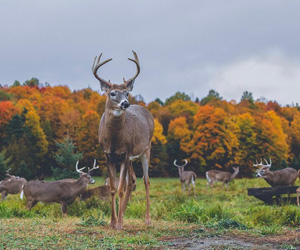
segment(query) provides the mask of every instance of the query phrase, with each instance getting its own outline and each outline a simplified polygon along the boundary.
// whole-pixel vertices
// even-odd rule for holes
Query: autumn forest
[[[177,169],[173,164],[174,159],[180,160],[187,159],[189,163],[185,169],[194,171],[200,176],[204,176],[205,171],[211,169],[219,169],[233,172],[232,167],[240,166],[240,176],[251,177],[255,171],[252,164],[261,158],[272,159],[273,164],[271,169],[279,169],[288,166],[300,169],[300,109],[299,105],[283,106],[274,101],[254,100],[250,92],[245,91],[239,102],[223,100],[217,91],[211,90],[205,98],[192,100],[186,93],[177,92],[163,102],[158,99],[146,104],[141,96],[130,97],[130,104],[137,103],[146,107],[153,115],[155,119],[155,129],[152,143],[150,176],[161,177],[174,176],[178,175]],[[68,142],[82,166],[91,166],[95,158],[100,168],[96,174],[101,175],[106,175],[105,157],[99,146],[97,138],[99,122],[104,111],[106,97],[89,88],[71,91],[68,86],[51,86],[47,84],[41,84],[38,79],[34,78],[21,84],[17,81],[11,86],[0,86],[0,180],[9,167],[12,173],[23,175],[30,179],[40,175],[51,176],[56,169],[67,169],[74,171],[74,162],[67,164],[59,164],[57,153],[64,142]],[[134,164],[137,177],[143,173],[137,160]]]

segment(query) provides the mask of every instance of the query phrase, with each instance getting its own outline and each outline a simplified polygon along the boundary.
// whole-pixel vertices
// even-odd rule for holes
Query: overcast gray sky
[[[202,99],[213,88],[226,100],[234,99],[239,101],[245,90],[252,92],[255,99],[264,97],[268,100],[276,100],[282,105],[300,102],[300,1],[290,0],[279,1],[259,0],[238,1],[191,0],[187,1],[171,0],[153,0],[149,1],[133,0],[124,1],[74,0],[38,0],[0,0],[0,84],[11,84],[16,80],[22,82],[36,76],[41,82],[48,82],[52,85],[67,85],[73,90],[89,87],[100,91],[99,83],[93,76],[91,69],[94,56],[103,53],[103,59],[114,58],[111,62],[101,68],[99,72],[103,78],[119,84],[123,78],[131,77],[136,71],[135,65],[126,59],[133,56],[131,50],[135,50],[139,56],[142,72],[135,82],[133,95],[141,94],[147,103],[157,98],[164,100],[179,90]]]

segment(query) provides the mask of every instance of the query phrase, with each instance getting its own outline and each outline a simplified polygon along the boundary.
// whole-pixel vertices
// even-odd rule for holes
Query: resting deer
[[[24,185],[23,190],[21,194],[21,198],[23,198],[23,192],[25,194],[27,201],[26,207],[30,210],[34,206],[40,201],[47,203],[53,202],[62,204],[61,205],[62,216],[67,216],[67,205],[71,204],[87,187],[89,183],[93,184],[95,182],[91,177],[91,171],[98,168],[94,166],[88,173],[84,173],[81,169],[78,169],[78,160],[76,166],[76,171],[81,174],[80,178],[75,181],[71,180],[63,180],[47,182],[45,181],[29,181]]]
[[[179,176],[181,184],[182,190],[183,191],[187,190],[186,189],[187,186],[188,188],[188,195],[190,195],[190,185],[192,182],[193,188],[194,196],[195,194],[195,182],[197,175],[192,171],[184,171],[184,167],[187,165],[188,161],[187,160],[183,160],[185,161],[185,164],[180,166],[181,165],[176,164],[176,158],[174,161],[174,165],[178,168],[179,172]]]
[[[20,192],[22,188],[23,185],[27,182],[25,178],[21,178],[17,176],[11,175],[9,174],[9,170],[11,169],[8,169],[6,174],[7,178],[0,182],[0,189],[2,200],[3,201],[5,200],[8,194],[16,194]]]
[[[279,186],[293,186],[296,180],[300,173],[300,169],[298,172],[293,168],[290,168],[290,167],[279,170],[274,171],[270,171],[270,170],[272,163],[271,158],[269,163],[266,159],[263,160],[266,162],[266,166],[262,163],[262,159],[260,163],[253,164],[253,166],[258,167],[256,166],[260,167],[258,171],[257,172],[256,177],[264,178],[266,182],[272,186],[272,187]]]
[[[211,188],[213,188],[213,185],[215,181],[219,181],[223,183],[222,185],[222,189],[223,189],[225,184],[228,191],[228,186],[229,182],[233,180],[237,175],[239,172],[239,167],[233,167],[234,171],[233,175],[229,172],[222,171],[218,170],[210,170],[206,172],[206,177],[208,181],[207,186],[210,185]]]
[[[123,78],[124,82],[121,84],[114,84],[101,78],[97,73],[98,69],[112,59],[100,62],[101,55],[95,58],[92,70],[95,77],[99,80],[101,89],[107,96],[105,110],[100,122],[98,135],[100,145],[106,156],[108,171],[109,173],[112,202],[111,203],[111,220],[110,227],[119,230],[123,229],[123,219],[126,208],[132,189],[135,184],[135,176],[132,165],[132,160],[136,158],[141,158],[143,170],[143,176],[146,192],[146,199],[147,203],[146,212],[146,224],[150,224],[150,218],[149,209],[150,205],[149,190],[150,185],[148,172],[150,157],[151,138],[152,138],[154,126],[153,116],[144,107],[137,105],[130,105],[128,99],[129,93],[133,88],[134,82],[140,71],[139,59],[134,51],[134,59],[128,59],[136,64],[137,70],[135,76],[127,80]],[[116,186],[116,166],[120,166],[120,180],[118,186]],[[116,192],[118,192],[119,198],[119,203],[118,218],[116,214]],[[126,180],[126,175],[128,179],[125,193],[124,188]]]

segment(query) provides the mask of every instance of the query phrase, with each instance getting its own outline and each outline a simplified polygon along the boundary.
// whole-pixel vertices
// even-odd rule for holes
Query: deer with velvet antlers
[[[111,196],[111,228],[119,230],[123,229],[123,219],[127,204],[133,188],[135,184],[135,175],[132,165],[132,160],[136,158],[141,158],[143,170],[143,176],[146,193],[146,199],[147,203],[146,212],[146,224],[150,224],[150,218],[149,209],[150,205],[149,190],[150,185],[148,172],[150,157],[151,138],[153,134],[154,122],[152,115],[144,107],[137,105],[130,105],[128,100],[129,94],[132,91],[135,79],[140,74],[140,65],[137,55],[133,50],[134,59],[128,58],[130,61],[134,62],[137,68],[136,74],[131,78],[127,80],[123,79],[123,84],[114,84],[101,78],[97,73],[98,69],[113,59],[110,59],[100,62],[101,54],[98,58],[96,57],[92,68],[94,76],[99,80],[101,89],[107,97],[105,106],[105,110],[100,122],[98,136],[100,145],[106,156],[108,172],[109,172]],[[120,165],[120,176],[118,186],[116,184],[116,167]],[[119,201],[118,218],[116,212],[116,193],[118,193]]]
[[[174,161],[174,165],[178,168],[180,181],[181,183],[182,191],[185,191],[187,187],[188,189],[188,195],[190,195],[190,190],[191,190],[190,185],[191,183],[193,187],[193,191],[195,197],[195,182],[197,175],[192,171],[184,171],[184,167],[188,164],[188,162],[185,158],[184,162],[186,162],[182,165],[180,165],[176,164],[176,158]]]
[[[99,167],[94,165],[93,169],[89,169],[88,173],[84,173],[82,170],[86,167],[78,169],[78,160],[76,166],[76,170],[80,175],[79,179],[67,179],[55,181],[30,181],[25,184],[22,191],[21,195],[21,199],[23,199],[23,192],[27,200],[26,206],[29,210],[39,202],[51,203],[53,202],[62,204],[61,205],[62,216],[67,216],[67,205],[71,204],[77,197],[84,192],[90,182],[92,185],[95,181],[91,177],[91,172]]]
[[[270,170],[272,163],[271,159],[269,159],[269,163],[266,159],[263,160],[267,163],[264,165],[261,158],[261,162],[259,164],[256,159],[256,164],[253,164],[254,167],[259,167],[258,171],[257,172],[256,177],[264,178],[266,182],[272,186],[272,187],[279,186],[293,186],[296,180],[300,173],[300,169],[298,172],[293,168],[288,167],[283,169],[274,171],[270,171]]]

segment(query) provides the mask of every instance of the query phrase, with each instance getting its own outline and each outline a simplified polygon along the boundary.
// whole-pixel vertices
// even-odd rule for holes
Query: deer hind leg
[[[193,189],[194,196],[196,196],[195,187],[195,181],[194,177],[192,177],[192,181]]]
[[[26,208],[29,210],[32,210],[30,209],[36,205],[38,201],[34,200],[27,200]]]
[[[146,151],[141,157],[142,166],[143,168],[143,172],[144,176],[143,177],[146,193],[146,199],[147,203],[145,219],[146,224],[149,225],[151,224],[150,215],[150,184],[148,171],[149,171],[150,153],[150,145],[149,147]]]
[[[60,202],[61,206],[62,216],[65,217],[67,216],[67,204],[64,202],[62,201]]]

